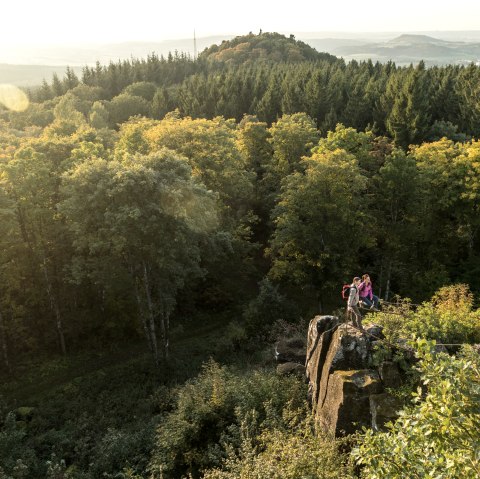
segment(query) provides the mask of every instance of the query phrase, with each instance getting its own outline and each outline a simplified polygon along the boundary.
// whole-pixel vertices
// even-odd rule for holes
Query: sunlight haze
[[[407,0],[395,6],[380,0],[363,1],[321,2],[310,0],[292,2],[282,2],[247,0],[235,5],[218,0],[203,2],[194,1],[162,2],[147,0],[129,2],[86,0],[67,8],[61,0],[47,0],[40,2],[30,0],[25,2],[2,2],[0,13],[2,20],[2,27],[0,31],[0,45],[4,48],[33,44],[38,45],[55,45],[136,41],[154,41],[191,37],[195,28],[197,36],[246,34],[250,31],[256,33],[260,30],[284,33],[311,32],[382,32],[393,31],[400,32],[438,30],[477,30],[480,16],[480,3],[469,0],[460,0],[456,2],[441,0],[434,3]]]

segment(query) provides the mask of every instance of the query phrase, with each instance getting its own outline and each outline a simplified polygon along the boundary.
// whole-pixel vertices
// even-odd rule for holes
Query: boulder
[[[293,362],[303,364],[305,363],[305,345],[303,340],[296,338],[284,338],[275,343],[275,357],[277,361],[281,363],[288,362]]]
[[[371,425],[370,398],[371,394],[378,394],[382,389],[378,373],[373,370],[340,370],[330,374],[323,403],[317,406],[316,417],[322,430],[331,434],[349,434],[354,432],[358,427]]]
[[[330,316],[318,316],[311,321],[309,328],[307,344],[307,359],[306,363],[307,375],[310,384],[311,400],[315,410],[318,404],[323,404],[327,392],[328,380],[330,374],[337,370],[354,370],[365,369],[369,347],[368,339],[355,328],[347,324],[341,324],[337,317]]]
[[[404,382],[404,375],[400,369],[397,363],[390,361],[385,361],[380,364],[378,369],[380,377],[385,388],[397,388],[401,386]]]
[[[365,327],[366,331],[371,340],[381,340],[385,338],[384,334],[383,333],[383,327],[379,325],[372,324]]]
[[[306,370],[304,365],[302,364],[297,363],[293,362],[288,362],[286,363],[280,364],[278,365],[276,370],[278,375],[287,375],[292,374],[301,377],[305,377],[305,374]]]
[[[383,429],[384,424],[390,421],[395,420],[398,416],[398,412],[402,409],[403,405],[402,401],[399,398],[387,393],[383,393],[379,394],[370,395],[370,402],[371,424],[372,429],[376,431]]]
[[[396,363],[386,361],[377,369],[372,367],[372,356],[373,346],[382,336],[381,328],[374,325],[365,325],[366,335],[347,323],[342,323],[336,316],[316,316],[309,324],[307,340],[306,374],[309,384],[309,396],[314,414],[318,424],[325,432],[335,434],[348,434],[363,426],[379,428],[394,417],[399,408],[395,398],[385,394],[385,389],[390,387],[394,388],[403,384],[403,375]],[[369,330],[374,337],[368,335]]]

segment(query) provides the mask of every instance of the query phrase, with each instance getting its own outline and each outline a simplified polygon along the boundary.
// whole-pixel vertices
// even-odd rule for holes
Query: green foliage
[[[260,289],[258,296],[249,303],[243,314],[245,320],[247,332],[249,336],[260,336],[269,335],[272,325],[280,319],[289,321],[296,320],[295,309],[285,296],[280,293],[278,285],[274,285],[267,277],[259,283]]]
[[[244,374],[236,373],[211,361],[205,365],[201,374],[178,391],[178,396],[174,410],[167,416],[158,427],[156,446],[153,453],[150,469],[154,477],[179,477],[190,472],[196,478],[203,469],[220,466],[226,455],[225,446],[237,448],[241,446],[241,428],[244,421],[253,421],[252,426],[256,432],[276,421],[282,421],[282,411],[289,402],[295,409],[303,406],[305,392],[304,387],[298,380],[291,378],[282,378],[273,373],[259,370]]]
[[[168,355],[168,340],[169,318],[175,306],[177,293],[183,286],[187,277],[201,276],[199,245],[202,237],[216,228],[217,221],[214,198],[203,186],[192,178],[190,168],[185,160],[169,150],[164,149],[146,156],[125,157],[122,162],[93,159],[81,164],[64,176],[67,200],[62,204],[62,210],[78,240],[75,245],[80,258],[75,272],[81,281],[81,275],[91,276],[105,288],[110,286],[109,276],[122,274],[123,288],[130,288],[138,307],[138,314],[156,361],[158,357],[155,327],[158,316],[162,334],[162,352],[165,360]],[[97,210],[99,215],[91,216],[92,206]]]
[[[207,470],[203,477],[207,479],[296,479],[300,477],[320,479],[346,479],[355,477],[352,467],[348,465],[348,459],[339,450],[341,443],[333,438],[315,434],[313,424],[308,420],[303,420],[286,410],[284,414],[287,424],[287,428],[276,425],[265,430],[258,436],[252,435],[245,420],[241,428],[242,444],[238,451],[232,449],[222,468]]]
[[[81,82],[69,68],[62,80],[54,75],[51,84],[45,83],[32,93],[33,100],[47,104],[57,97],[73,92],[81,101],[80,110],[85,116],[94,100],[110,100],[120,94],[146,99],[149,108],[140,112],[138,106],[126,108],[126,99],[122,99],[123,110],[128,109],[131,114],[149,114],[158,119],[177,108],[185,115],[210,119],[220,115],[240,121],[244,114],[255,115],[270,125],[284,114],[305,112],[315,119],[322,132],[333,130],[339,121],[358,130],[371,129],[382,135],[389,134],[403,147],[430,139],[438,139],[445,134],[456,141],[479,134],[479,110],[474,99],[478,93],[479,68],[475,65],[463,66],[451,65],[426,69],[422,61],[416,66],[398,67],[391,62],[385,64],[353,61],[348,63],[325,53],[320,53],[292,36],[261,32],[257,35],[250,33],[208,48],[195,59],[184,53],[169,54],[167,58],[150,55],[145,59],[132,59],[84,68]],[[12,118],[25,118],[24,114],[11,114]],[[124,112],[118,118],[128,119]],[[114,118],[112,127],[119,121]]]
[[[107,128],[109,123],[108,122],[108,111],[102,102],[98,102],[93,103],[89,116],[90,123],[93,128],[98,129]]]
[[[396,143],[404,147],[417,142],[425,137],[428,132],[430,123],[429,100],[429,89],[431,86],[428,80],[428,74],[422,61],[416,68],[410,67],[400,78],[393,76],[387,86],[386,97],[386,102],[391,102],[392,106],[391,112],[388,116],[386,123],[387,129],[394,139]]]
[[[475,343],[480,342],[480,310],[473,310],[473,297],[466,285],[460,284],[441,288],[429,302],[425,302],[415,310],[410,309],[408,301],[390,308],[386,307],[384,312],[376,313],[374,320],[384,327],[384,333],[389,340],[395,340],[415,336],[429,339],[433,339],[442,344]]]
[[[25,427],[21,426],[16,420],[15,414],[11,411],[0,424],[0,478],[2,469],[4,474],[11,474],[14,479],[25,477],[30,465],[34,465],[36,460],[35,453],[27,444]]]
[[[273,155],[270,161],[264,165],[266,171],[263,179],[269,191],[271,191],[275,198],[278,194],[282,179],[287,176],[302,169],[301,162],[302,158],[310,156],[310,151],[318,139],[318,133],[314,121],[304,113],[296,113],[292,115],[285,115],[272,125],[269,131],[271,137],[269,141],[271,142],[273,150]]]
[[[353,128],[347,128],[342,124],[337,124],[334,131],[327,132],[326,138],[321,138],[317,146],[313,148],[312,153],[318,153],[333,152],[337,150],[344,150],[355,156],[363,173],[369,176],[378,171],[379,166],[383,163],[381,158],[379,162],[375,155],[374,147],[375,147],[373,134],[370,132],[364,132],[358,131]]]
[[[54,110],[55,121],[46,129],[46,133],[52,135],[68,136],[73,134],[79,128],[86,123],[84,115],[78,110],[79,107],[77,98],[70,92],[61,97]]]
[[[235,143],[235,123],[218,117],[213,120],[179,118],[173,113],[157,124],[143,132],[143,136],[153,150],[163,146],[171,149],[186,157],[191,165],[194,176],[198,177],[208,188],[219,193],[221,199],[236,212],[245,212],[252,189],[252,175],[246,171],[244,161]]]
[[[46,479],[49,467],[53,473],[64,474],[65,479],[92,479],[109,474],[113,477],[128,466],[134,474],[145,474],[150,452],[153,445],[157,415],[171,408],[172,394],[164,384],[169,384],[169,373],[165,370],[155,370],[151,360],[138,345],[130,342],[117,350],[71,356],[66,360],[44,363],[29,374],[25,373],[9,385],[8,394],[10,404],[14,399],[20,403],[35,404],[35,409],[26,423],[13,420],[0,425],[0,464],[9,476],[18,458],[29,468],[25,479]],[[192,354],[191,350],[178,352],[175,375],[176,380],[181,381],[198,370],[205,354],[203,341],[197,338],[199,352]],[[66,462],[67,468],[63,467],[62,462]]]
[[[211,48],[194,60],[184,53],[85,67],[80,81],[71,69],[32,93],[33,101],[25,112],[0,111],[0,354],[2,387],[9,371],[18,377],[27,358],[114,346],[127,350],[143,334],[157,359],[159,381],[190,376],[196,367],[178,359],[177,338],[190,339],[193,365],[220,350],[233,363],[244,353],[253,357],[251,336],[273,336],[281,318],[295,323],[340,302],[339,286],[361,272],[372,272],[376,293],[406,295],[421,303],[445,284],[468,283],[475,294],[479,292],[480,256],[480,142],[454,143],[480,135],[478,103],[479,67],[397,68],[393,63],[345,62],[317,53],[292,37],[264,33],[244,36]],[[253,379],[216,368],[185,388],[173,413],[167,385],[153,393],[156,400],[142,401],[142,379],[127,387],[130,370],[109,390],[104,376],[83,386],[73,379],[60,390],[55,379],[45,387],[46,410],[31,402],[28,392],[47,377],[67,375],[67,359],[56,359],[46,368],[31,368],[29,387],[11,388],[11,402],[36,407],[32,417],[2,425],[0,454],[7,450],[3,475],[36,479],[46,475],[82,478],[144,475],[157,413],[165,414],[165,444],[155,448],[158,461],[171,476],[210,468],[230,464],[226,474],[277,474],[272,458],[281,452],[273,433],[289,446],[280,464],[291,475],[320,473],[302,446],[309,445],[321,464],[320,453],[301,426],[293,435],[278,425],[290,385],[263,373]],[[465,287],[446,289],[414,311],[405,303],[377,315],[390,339],[416,334],[446,342],[479,341],[478,314]],[[215,330],[211,314],[219,314],[226,327],[204,348],[198,346],[193,321]],[[242,441],[242,423],[253,440],[252,450]],[[218,400],[210,400],[214,382],[223,388]],[[156,353],[158,340],[165,357],[161,364]]]
[[[437,141],[443,138],[447,138],[456,142],[466,142],[469,138],[465,134],[458,132],[458,125],[455,125],[448,121],[437,120],[432,124],[427,140],[430,141]]]
[[[103,475],[119,473],[126,465],[135,465],[135,471],[140,472],[145,471],[147,466],[150,453],[154,440],[154,427],[152,421],[148,421],[136,423],[134,428],[125,428],[119,429],[109,428],[98,443],[92,458],[91,474],[95,477],[99,477]]]
[[[156,92],[157,88],[155,84],[151,82],[147,82],[143,81],[144,82],[138,82],[130,84],[123,92],[132,96],[137,96],[143,98],[148,101],[152,100]]]
[[[272,237],[269,252],[272,259],[272,266],[269,274],[272,278],[296,285],[307,291],[314,289],[321,294],[334,290],[357,267],[359,250],[372,245],[372,231],[367,225],[371,221],[366,200],[358,202],[366,186],[366,178],[361,174],[356,159],[345,151],[340,149],[333,152],[314,153],[311,158],[304,161],[305,172],[294,173],[285,179],[279,203],[274,213],[276,229]]]
[[[140,96],[135,96],[128,93],[123,93],[113,98],[107,105],[110,120],[110,124],[112,127],[116,127],[120,124],[126,121],[133,116],[147,116],[149,109],[148,101]]]
[[[420,359],[419,368],[422,375],[422,382],[427,391],[425,397],[421,390],[414,394],[414,404],[401,412],[398,421],[389,424],[387,432],[375,433],[369,430],[359,439],[361,444],[352,452],[357,462],[362,467],[361,477],[368,479],[383,479],[403,477],[419,478],[474,479],[480,474],[479,450],[480,438],[479,404],[480,398],[480,355],[470,347],[466,346],[458,357],[432,353],[433,343],[429,343],[425,340],[418,340],[416,344],[417,352]]]
[[[301,41],[296,41],[292,34],[289,38],[277,33],[263,33],[261,32],[257,35],[250,33],[249,35],[239,36],[231,40],[222,42],[220,46],[214,45],[204,50],[199,57],[200,60],[205,60],[212,63],[217,62],[230,64],[237,64],[246,62],[261,61],[274,61],[299,62],[307,60],[320,59],[328,59],[334,62],[334,57],[325,53],[319,53],[313,48]]]

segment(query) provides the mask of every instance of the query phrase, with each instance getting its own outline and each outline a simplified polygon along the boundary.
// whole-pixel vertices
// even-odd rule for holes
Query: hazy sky
[[[81,0],[77,2],[67,2],[63,0],[0,0],[0,44],[7,45],[31,44],[96,43],[169,39],[190,37],[195,27],[198,37],[219,34],[244,34],[250,31],[277,31],[282,33],[335,31],[352,32],[398,32],[444,30],[480,30],[480,0],[438,0],[434,1],[410,0],[294,0],[287,1],[237,0],[168,0]]]

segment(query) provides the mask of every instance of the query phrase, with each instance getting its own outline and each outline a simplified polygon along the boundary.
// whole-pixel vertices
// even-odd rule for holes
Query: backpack
[[[342,288],[342,298],[347,301],[349,297],[350,293],[350,289],[353,287],[353,288],[358,289],[357,287],[349,284],[344,284]]]
[[[350,292],[351,285],[349,284],[344,284],[342,288],[342,297],[344,300],[348,300]]]

